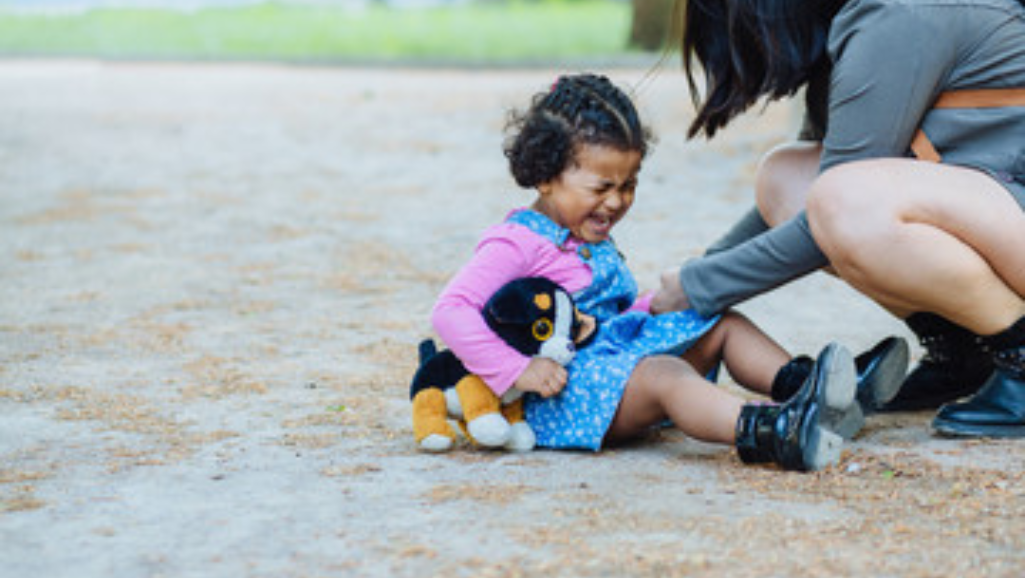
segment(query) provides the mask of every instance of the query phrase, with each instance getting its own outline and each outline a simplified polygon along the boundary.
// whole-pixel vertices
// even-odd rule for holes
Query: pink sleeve
[[[474,256],[451,280],[438,299],[432,313],[432,322],[438,335],[470,371],[481,377],[497,395],[501,395],[510,389],[531,360],[506,344],[488,327],[481,313],[488,299],[509,281],[531,275],[530,260],[522,247],[511,239],[499,237],[488,237],[478,247]]]
[[[639,296],[639,297],[627,311],[640,311],[650,313],[651,309],[651,303],[655,294],[655,291],[649,291]]]

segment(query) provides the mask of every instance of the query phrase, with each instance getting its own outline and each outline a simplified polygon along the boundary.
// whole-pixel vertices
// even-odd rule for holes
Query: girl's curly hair
[[[520,187],[532,188],[555,179],[574,161],[577,148],[582,144],[607,146],[626,151],[639,151],[642,158],[646,155],[652,138],[648,129],[641,124],[637,111],[629,97],[603,76],[590,74],[560,77],[549,91],[535,95],[528,110],[510,112],[505,130],[507,137],[503,148],[513,177]]]

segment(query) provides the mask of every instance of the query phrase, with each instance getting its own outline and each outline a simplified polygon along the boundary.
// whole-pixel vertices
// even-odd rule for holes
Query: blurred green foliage
[[[43,14],[0,11],[0,56],[82,56],[116,58],[265,59],[308,61],[430,61],[474,63],[537,61],[626,55],[631,16],[629,2],[612,0],[510,0],[426,8],[392,8],[377,2],[358,9],[323,6],[269,3],[243,7],[181,11],[158,9],[97,9],[76,13]]]

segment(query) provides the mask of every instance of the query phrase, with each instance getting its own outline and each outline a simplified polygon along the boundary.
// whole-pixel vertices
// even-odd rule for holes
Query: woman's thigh
[[[983,259],[1003,281],[1020,295],[1025,294],[1025,212],[1008,190],[987,174],[974,169],[903,159],[877,159],[846,164],[826,172],[813,185],[811,212],[813,231],[826,221],[840,231],[840,236],[853,243],[872,244],[886,243],[903,237],[892,237],[891,233],[903,227],[923,226],[936,229],[964,245]]]
[[[934,312],[983,336],[1001,331],[1025,314],[1025,251],[1025,213],[1008,190],[987,175],[976,170],[903,159],[878,159],[848,163],[825,172],[814,182],[808,201],[808,214],[813,236],[842,278],[859,291],[894,312],[910,313],[924,311]]]

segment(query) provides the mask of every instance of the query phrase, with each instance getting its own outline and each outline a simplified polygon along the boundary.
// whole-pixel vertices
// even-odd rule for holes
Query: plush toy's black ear
[[[546,278],[538,277],[528,277],[511,281],[498,290],[487,302],[484,309],[484,316],[490,326],[494,329],[496,325],[531,323],[538,316],[537,307],[534,303],[535,296],[542,294],[553,295],[556,291],[562,289],[559,285]]]
[[[562,287],[548,279],[539,277],[529,277],[511,281],[497,291],[485,305],[483,315],[490,328],[506,343],[523,354],[532,356],[537,354],[547,336],[541,339],[537,337],[535,323],[545,318],[549,328],[553,328],[556,314],[556,292],[565,293]]]

